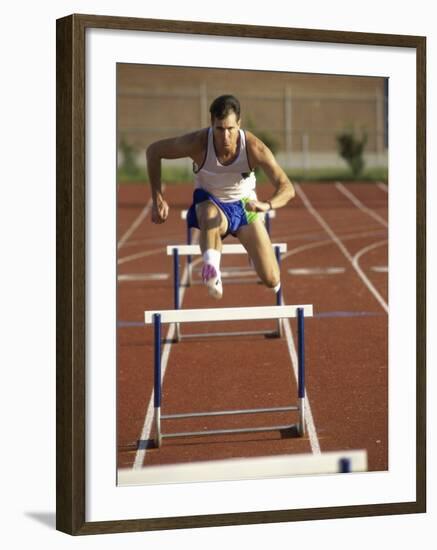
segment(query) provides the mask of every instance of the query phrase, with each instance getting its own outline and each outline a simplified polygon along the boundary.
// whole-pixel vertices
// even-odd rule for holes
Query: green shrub
[[[122,155],[122,162],[118,169],[118,173],[129,179],[136,179],[142,175],[144,171],[138,166],[136,158],[136,149],[131,145],[126,142],[123,137],[119,145],[119,149]]]
[[[346,131],[336,136],[340,156],[346,161],[352,171],[352,175],[356,178],[363,172],[364,168],[363,152],[367,141],[367,134],[363,133],[361,139],[357,138],[353,131]]]

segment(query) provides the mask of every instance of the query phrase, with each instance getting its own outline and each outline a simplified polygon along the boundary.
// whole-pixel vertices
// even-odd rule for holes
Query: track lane
[[[169,370],[171,376],[167,380],[169,390],[168,405],[182,409],[201,395],[206,383],[217,389],[216,395],[225,397],[230,404],[243,396],[247,408],[263,406],[260,399],[273,397],[281,406],[289,396],[289,391],[282,395],[277,386],[289,387],[293,382],[291,371],[285,376],[270,366],[271,358],[265,355],[265,346],[247,340],[237,342],[233,339],[224,344],[217,342],[188,342],[192,355],[183,352],[187,350],[186,342],[177,345],[171,352],[176,365],[186,365]],[[375,470],[386,464],[383,436],[371,442],[368,428],[363,429],[352,406],[355,402],[350,395],[340,400],[346,412],[351,410],[349,424],[358,426],[355,433],[348,429],[344,434],[344,422],[331,412],[339,407],[337,392],[324,392],[323,388],[331,388],[337,378],[333,379],[328,374],[342,375],[344,368],[338,369],[338,363],[347,360],[338,342],[332,341],[332,332],[337,330],[353,338],[357,329],[372,336],[373,331],[378,337],[372,341],[377,348],[385,345],[380,333],[374,326],[375,317],[359,317],[347,318],[322,316],[308,322],[309,361],[312,366],[307,381],[322,450],[363,443],[370,446],[370,466]],[[312,222],[303,204],[296,200],[292,206],[282,209],[273,224],[273,240],[282,241],[287,240],[290,248],[301,248],[299,252],[284,260],[282,269],[284,290],[288,303],[302,303],[313,296],[321,315],[335,311],[334,302],[347,312],[353,302],[355,313],[366,313],[367,297],[362,296],[363,308],[357,307],[355,291],[345,294],[344,290],[350,283],[348,274],[328,279],[325,275],[297,279],[285,274],[285,268],[296,263],[328,266],[338,262],[333,250],[336,246],[321,243],[326,239],[319,225]],[[145,385],[151,387],[151,377],[145,372],[138,373],[138,365],[144,364],[151,351],[151,335],[143,328],[128,328],[120,341],[124,342],[120,391],[121,410],[119,416],[119,465],[132,465],[136,440],[141,432],[138,408],[144,408]],[[166,440],[163,446],[172,448],[168,461],[201,459],[219,456],[232,456],[247,452],[247,446],[253,447],[256,454],[282,453],[284,448],[296,452],[303,452],[292,438],[278,439],[274,431],[261,438],[256,434],[229,436],[194,438],[190,441]],[[158,303],[149,307],[172,308],[169,281],[152,282],[146,284],[128,283],[119,286],[125,295],[120,302],[130,302],[124,310],[127,316],[142,304]],[[261,303],[272,304],[270,291],[259,285],[242,286],[225,283],[225,293],[230,305]],[[228,361],[222,357],[220,374],[214,366],[210,369],[201,368],[198,359],[206,347],[212,355],[228,346],[236,355],[236,359],[245,367],[243,372],[235,374],[234,369],[226,368]],[[353,374],[362,373],[358,378],[366,386],[371,371],[370,390],[377,381],[382,388],[386,382],[384,371],[375,379],[374,358],[361,350],[359,357],[360,368],[354,367]],[[131,263],[130,268],[158,271],[156,259],[162,260],[158,254]],[[381,234],[381,228],[369,227],[369,223],[359,218],[353,228],[359,233],[369,233],[373,239]],[[177,234],[184,240],[185,234],[184,224],[179,224],[177,210],[168,229],[168,235]],[[171,191],[175,203],[186,208],[185,197],[191,198],[186,188]],[[243,351],[246,347],[255,352],[260,359],[261,369],[246,364],[247,358]],[[202,308],[202,287],[190,289],[190,301]],[[186,385],[189,370],[197,375],[190,381],[189,395],[181,396],[178,389]],[[168,223],[160,226],[159,236],[155,227],[150,227],[146,238],[151,240],[163,237],[161,230]],[[378,398],[378,391],[375,397],[377,416],[384,412],[384,403]],[[353,242],[355,232],[342,226],[340,233],[350,237],[349,243]],[[207,396],[199,397],[199,410],[204,406],[211,407]],[[358,251],[368,237],[358,235],[356,245]],[[281,349],[269,346],[269,350],[279,357],[283,356]],[[323,201],[329,211],[335,206],[331,198],[329,203]],[[263,385],[267,387],[265,395],[257,389]],[[221,397],[215,397],[217,407],[221,408]],[[133,235],[132,239],[141,240],[143,236]],[[129,350],[137,340],[135,352]],[[330,289],[327,297],[323,286]],[[352,376],[346,376],[346,385]],[[272,377],[276,382],[269,386]],[[245,388],[235,392],[240,385]],[[270,421],[264,417],[263,424]],[[246,264],[239,258],[241,266]]]
[[[313,323],[312,330],[317,331],[311,338],[311,342],[317,341],[317,353],[309,360],[313,366],[309,374],[315,408],[315,422],[321,436],[322,450],[330,450],[339,445],[364,444],[369,453],[369,469],[385,469],[387,465],[387,424],[386,420],[387,400],[387,316],[381,310],[381,305],[374,299],[350,265],[349,261],[333,240],[331,247],[327,246],[318,249],[317,261],[320,266],[342,265],[346,268],[345,272],[327,280],[327,276],[293,278],[298,296],[297,300],[305,300],[305,292],[312,296],[320,314],[320,323]],[[332,186],[305,185],[305,191],[311,198],[312,203],[324,220],[328,219],[336,234],[341,235],[352,229],[351,220],[355,219],[360,226],[365,221],[354,213],[348,213],[349,208],[343,200],[335,201],[332,195]],[[348,246],[355,254],[370,244],[375,242],[375,238],[365,238],[349,239]],[[380,232],[371,219],[367,221],[369,233]],[[335,436],[335,443],[330,437],[324,438],[326,425]],[[304,252],[304,265],[315,261],[314,255],[309,259]],[[307,220],[309,229],[313,231],[315,218],[311,216],[312,220]],[[359,397],[360,409],[355,411],[357,399]],[[306,205],[302,203],[296,205],[297,210]],[[329,291],[322,295],[320,287]],[[328,392],[321,395],[322,387]],[[298,254],[301,263],[303,258]],[[360,387],[366,388],[363,392]]]

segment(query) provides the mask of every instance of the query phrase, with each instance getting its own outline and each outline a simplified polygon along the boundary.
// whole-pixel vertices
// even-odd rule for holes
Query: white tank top
[[[203,188],[223,202],[232,202],[237,201],[243,198],[251,198],[256,199],[255,189],[256,183],[255,175],[249,164],[247,153],[247,149],[246,136],[243,130],[239,129],[239,149],[236,158],[232,163],[225,165],[221,164],[217,157],[214,145],[212,128],[208,128],[208,138],[206,152],[202,165],[198,168],[193,162],[193,170],[195,174],[195,188]]]

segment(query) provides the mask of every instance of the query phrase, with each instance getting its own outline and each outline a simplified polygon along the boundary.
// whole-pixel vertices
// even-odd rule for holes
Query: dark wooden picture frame
[[[57,408],[56,412],[57,458],[57,529],[72,535],[192,528],[216,526],[284,522],[336,518],[417,513],[426,512],[426,41],[425,37],[225,24],[85,15],[71,15],[57,21],[57,200]],[[90,522],[86,522],[86,487],[85,444],[86,422],[85,397],[86,364],[85,343],[86,328],[85,273],[86,242],[85,219],[86,196],[85,179],[85,33],[88,28],[111,29],[266,39],[411,48],[416,51],[416,84],[417,88],[416,123],[417,264],[416,393],[416,500],[409,502],[223,514]]]

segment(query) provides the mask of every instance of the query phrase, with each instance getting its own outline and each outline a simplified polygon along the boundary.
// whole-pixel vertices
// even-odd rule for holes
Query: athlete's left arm
[[[250,165],[253,169],[259,166],[275,188],[275,192],[269,201],[250,201],[246,207],[247,210],[264,212],[273,209],[279,208],[286,205],[295,195],[294,186],[284,171],[279,165],[270,149],[260,140],[248,132],[247,139],[248,153]]]

